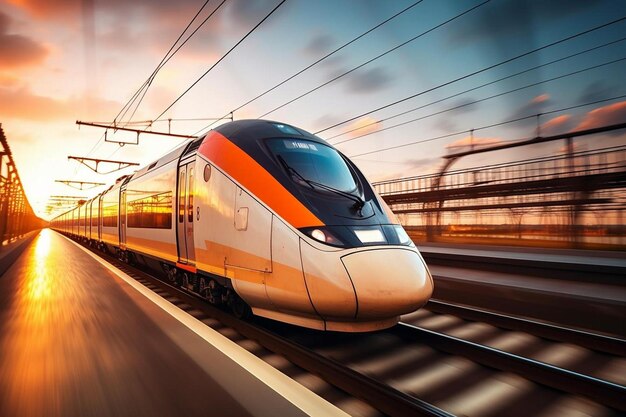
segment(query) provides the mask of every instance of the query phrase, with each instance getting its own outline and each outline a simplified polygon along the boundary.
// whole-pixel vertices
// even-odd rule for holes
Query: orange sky
[[[133,169],[102,176],[66,159],[71,155],[123,160],[147,164],[181,142],[173,138],[142,135],[139,146],[104,144],[102,129],[76,126],[75,120],[110,122],[159,61],[203,2],[196,0],[107,0],[0,0],[0,121],[10,143],[28,198],[38,214],[44,217],[49,195],[78,195],[90,197],[104,188],[81,192],[54,182],[56,178],[111,183],[120,175]],[[444,102],[442,98],[520,70],[623,36],[626,24],[500,69],[357,120],[319,135],[326,138],[360,127],[365,127],[330,140],[332,144],[407,120],[407,125],[337,145],[348,156],[463,130],[455,137],[353,159],[371,180],[434,172],[450,147],[470,144],[468,130],[493,123],[626,92],[623,62],[555,84],[546,83],[499,99],[468,106],[462,104],[595,63],[622,57],[624,45],[618,43],[575,61],[480,90]],[[373,108],[436,85],[528,49],[615,18],[611,1],[573,1],[568,11],[556,14],[549,2],[527,6],[537,22],[551,22],[533,28],[515,18],[516,12],[525,2],[490,3],[491,12],[469,14],[445,30],[435,31],[268,117],[302,127],[313,132]],[[288,0],[279,11],[164,116],[174,118],[207,118],[221,116],[413,3],[407,0],[395,2],[304,1]],[[133,120],[153,119],[278,3],[274,0],[229,0],[158,74]],[[469,7],[465,2],[427,1],[301,76],[236,113],[236,119],[256,117],[348,69],[362,63]],[[541,131],[544,135],[626,121],[626,101],[622,100],[541,117]],[[535,121],[475,132],[472,143],[482,145],[529,137],[536,131]],[[209,122],[179,122],[172,123],[172,131],[192,135]],[[484,18],[496,13],[507,25],[487,29]],[[425,109],[383,123],[378,120],[421,106]],[[444,112],[415,123],[409,119],[457,106],[457,110]],[[110,134],[116,140],[136,140],[133,134]],[[219,2],[210,2],[200,19],[205,17]],[[167,130],[167,123],[158,123],[154,130]],[[624,141],[612,136],[606,144]],[[442,104],[428,105],[438,99]]]

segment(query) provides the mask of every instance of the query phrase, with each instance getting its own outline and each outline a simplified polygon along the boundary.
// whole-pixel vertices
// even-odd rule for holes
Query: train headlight
[[[314,229],[311,233],[311,237],[312,237],[317,240],[322,242],[326,242],[326,235],[322,230],[318,229]]]
[[[354,229],[354,232],[357,237],[363,244],[386,243],[387,241],[380,228],[362,228]]]
[[[400,225],[394,225],[394,228],[400,244],[404,244],[407,245],[412,243],[411,239],[406,232],[404,228]]]
[[[305,230],[305,233],[314,239],[320,242],[335,246],[345,246],[345,244],[326,228],[316,228]]]

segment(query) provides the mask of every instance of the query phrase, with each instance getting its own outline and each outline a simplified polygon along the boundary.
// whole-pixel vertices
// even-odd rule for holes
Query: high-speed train
[[[105,192],[51,221],[51,228],[116,254],[126,261],[163,269],[172,282],[214,303],[227,305],[240,317],[256,315],[315,329],[352,332],[371,331],[393,326],[402,314],[415,311],[428,301],[433,291],[433,279],[419,252],[386,204],[376,193],[361,172],[350,160],[320,138],[291,125],[263,120],[241,120],[222,125],[195,141],[185,144],[135,173],[121,178]]]

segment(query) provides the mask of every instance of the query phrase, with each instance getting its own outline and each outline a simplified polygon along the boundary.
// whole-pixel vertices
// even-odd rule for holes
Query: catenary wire
[[[285,3],[286,0],[281,0],[269,13],[246,34],[220,58],[205,72],[195,81],[181,94],[164,110],[154,119],[158,119],[166,113],[170,109],[181,99],[207,75],[214,68],[223,60],[234,50],[260,26],[281,6]]]
[[[624,37],[619,39],[602,44],[564,57],[541,64],[489,82],[448,96],[408,110],[400,112],[388,117],[376,120],[360,126],[337,134],[325,139],[328,141],[353,132],[364,129],[370,126],[400,117],[409,113],[434,105],[479,89],[535,70],[544,67],[578,56],[618,43],[625,41],[626,37]],[[343,142],[336,142],[335,145],[342,143]]]
[[[626,60],[626,57],[625,57],[599,64],[579,70],[571,72],[513,89],[490,96],[465,103],[449,108],[393,125],[380,129],[376,131],[367,133],[332,144],[335,146],[361,138],[376,134],[381,132],[399,127],[441,114],[479,103],[509,94],[527,89],[536,86],[579,74]]]
[[[393,106],[411,99],[436,90],[481,73],[503,65],[550,47],[557,45],[587,34],[599,30],[626,20],[626,16],[614,20],[577,33],[526,52],[516,56],[467,74],[457,78],[422,91],[385,105],[350,118],[317,131],[313,134],[318,134],[350,122],[370,114]]]
[[[459,135],[504,125],[513,123],[537,117],[537,114],[521,117],[476,128],[463,130],[448,134],[394,146],[375,150],[352,155],[349,155],[350,158],[356,158],[362,156],[410,146],[434,141]],[[574,109],[619,99],[626,98],[626,94],[595,101],[553,110],[542,112],[541,115],[545,115],[552,114]]]
[[[134,116],[137,110],[143,101],[147,92],[155,78],[157,74],[164,65],[171,60],[176,53],[196,34],[199,29],[203,27],[206,23],[224,4],[227,0],[222,0],[222,2],[205,18],[187,38],[183,41],[171,55],[162,61],[149,78],[147,84],[142,93],[141,97],[138,101],[131,115],[128,119],[130,121]],[[186,31],[189,27],[192,24],[190,23],[185,30]],[[198,14],[201,12],[199,10]]]
[[[126,113],[132,104],[143,90],[147,88],[153,81],[155,76],[165,63],[170,54],[202,11],[211,0],[206,0],[204,3],[185,28],[171,46],[152,73],[121,109],[115,117],[113,123],[114,125],[119,117],[123,118]],[[173,56],[177,52],[174,52]]]
[[[223,116],[219,119],[197,131],[194,135],[196,135],[210,128],[219,121],[224,119],[229,115],[241,109],[262,97],[300,75],[328,58],[338,52],[367,35],[377,29],[416,6],[424,0],[419,0],[412,4],[388,18],[337,48],[290,76],[274,86],[235,108]]]
[[[272,113],[316,91],[353,72],[392,52],[445,25],[475,10],[491,1],[492,0],[486,0],[481,3],[457,15],[425,31],[402,43],[351,69],[329,80],[298,96],[259,116],[258,119],[263,118]]]
[[[206,0],[194,16],[169,49],[155,69],[142,85],[127,102],[118,113],[111,124],[112,128],[116,124],[116,120],[121,116],[123,118],[131,104],[146,86],[150,84],[158,72],[189,40],[208,20],[223,4],[227,0],[223,0],[221,4],[216,7],[213,11],[187,38],[172,54],[172,52],[181,39],[210,1],[211,0]],[[87,156],[91,156],[92,154],[102,142],[105,136],[104,132],[103,134],[90,150],[87,154]],[[73,175],[76,175],[76,169]]]

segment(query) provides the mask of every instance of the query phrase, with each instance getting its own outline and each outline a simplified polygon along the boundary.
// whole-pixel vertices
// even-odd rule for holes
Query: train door
[[[86,203],[87,208],[87,212],[86,221],[89,223],[86,223],[86,237],[88,240],[91,239],[91,228],[92,208],[92,201],[88,201],[90,202]]]
[[[103,195],[101,194],[98,198],[98,237],[97,237],[99,242],[102,241],[102,217],[103,213],[102,206],[102,199]]]
[[[181,163],[178,170],[177,211],[177,229],[178,253],[179,263],[195,265],[195,253],[193,228],[194,218],[194,199],[195,161],[191,160],[186,163]]]
[[[120,248],[124,250],[126,249],[126,186],[122,186],[120,190],[120,201],[119,212],[120,218],[119,225],[119,232]]]

